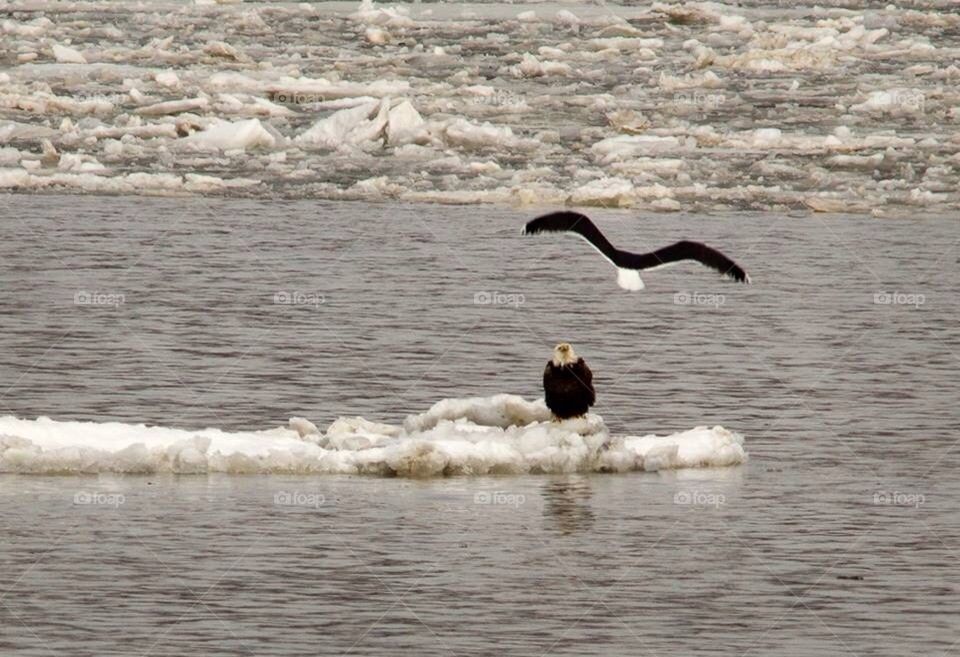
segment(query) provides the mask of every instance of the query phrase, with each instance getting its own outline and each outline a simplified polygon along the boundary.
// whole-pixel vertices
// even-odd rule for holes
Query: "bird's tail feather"
[[[644,284],[637,270],[630,269],[618,268],[617,282],[620,287],[629,291],[638,291],[644,289]]]

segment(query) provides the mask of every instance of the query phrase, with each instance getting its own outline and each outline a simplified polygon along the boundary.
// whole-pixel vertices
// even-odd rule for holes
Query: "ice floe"
[[[203,474],[207,472],[353,474],[416,477],[495,474],[654,471],[668,469],[735,466],[747,460],[743,437],[721,427],[700,427],[670,435],[611,435],[600,416],[593,414],[560,422],[552,421],[543,400],[530,401],[506,394],[492,397],[442,400],[424,413],[408,416],[402,425],[391,425],[354,417],[338,418],[323,432],[305,418],[291,418],[288,426],[260,431],[228,432],[216,429],[189,430],[111,422],[95,423],[0,417],[0,473],[63,474],[107,472]]]

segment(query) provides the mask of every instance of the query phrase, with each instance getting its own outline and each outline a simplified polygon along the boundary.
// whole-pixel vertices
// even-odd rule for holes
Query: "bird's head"
[[[572,346],[568,343],[559,343],[554,349],[553,363],[557,366],[568,365],[577,362],[578,358]]]

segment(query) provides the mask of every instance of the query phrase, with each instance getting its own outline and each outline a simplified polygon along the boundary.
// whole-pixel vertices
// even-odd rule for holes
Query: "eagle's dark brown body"
[[[584,415],[595,402],[595,392],[592,382],[592,372],[581,357],[571,364],[556,365],[553,361],[549,361],[546,366],[543,377],[543,381],[546,405],[558,419],[565,419]]]

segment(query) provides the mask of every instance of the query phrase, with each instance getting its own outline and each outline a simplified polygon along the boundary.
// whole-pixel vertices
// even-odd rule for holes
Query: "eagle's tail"
[[[638,291],[644,289],[645,286],[639,274],[639,270],[619,268],[617,270],[617,282],[620,287],[629,291]]]

